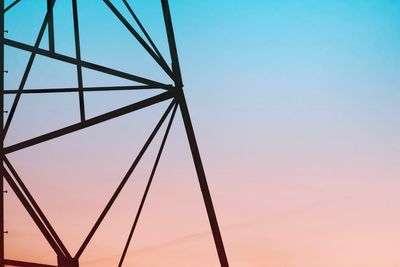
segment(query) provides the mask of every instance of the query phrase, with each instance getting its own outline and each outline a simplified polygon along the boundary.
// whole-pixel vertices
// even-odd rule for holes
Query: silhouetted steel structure
[[[1,131],[1,155],[2,161],[1,174],[15,193],[56,254],[59,267],[79,267],[79,259],[113,204],[152,141],[163,124],[170,117],[148,182],[121,257],[118,266],[122,266],[126,254],[150,187],[175,115],[179,106],[183,120],[197,174],[221,266],[225,267],[229,266],[219,228],[194,132],[183,90],[183,86],[177,51],[168,0],[161,0],[163,13],[171,59],[171,66],[167,63],[147,32],[127,0],[123,0],[124,4],[144,35],[144,39],[109,0],[102,0],[123,25],[129,30],[132,35],[171,78],[175,83],[171,85],[162,83],[110,68],[85,61],[81,59],[79,26],[77,0],[72,0],[76,58],[57,53],[54,43],[53,6],[57,0],[47,0],[47,11],[42,23],[36,40],[33,46],[5,38],[4,14],[15,6],[19,4],[22,0],[15,0],[8,6],[4,7],[4,0],[0,1],[3,12],[1,12],[0,62],[2,71],[0,76],[1,100],[1,110],[4,110],[4,94],[12,94],[16,96],[6,118],[4,112],[0,112],[1,121],[4,126]],[[123,115],[167,100],[171,102],[137,156],[75,255],[71,255],[32,196],[15,169],[7,158],[7,154],[12,153],[37,144],[72,133]],[[77,93],[79,97],[80,122],[6,147],[3,142],[10,126],[22,94],[46,94],[49,93]],[[36,55],[39,55],[75,65],[78,83],[76,88],[48,88],[29,90],[24,88]],[[160,94],[89,119],[85,115],[85,93],[100,91],[107,91],[149,89],[165,89],[165,92]],[[30,52],[30,57],[17,90],[4,90],[4,46],[8,46]],[[82,67],[143,84],[136,86],[93,87],[87,88],[83,86],[82,77]],[[4,235],[0,235],[0,256],[1,266],[5,265],[27,267],[45,267],[50,265],[18,261],[18,259],[4,259]],[[0,195],[0,227],[4,234],[4,225],[3,194]],[[46,27],[48,33],[49,49],[41,49],[39,45],[45,33]],[[0,179],[0,190],[4,191],[3,179]]]

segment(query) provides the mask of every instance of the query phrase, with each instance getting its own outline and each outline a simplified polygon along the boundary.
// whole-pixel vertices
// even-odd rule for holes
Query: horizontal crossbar
[[[133,86],[118,86],[96,87],[85,87],[83,88],[83,92],[95,92],[116,91],[126,91],[135,90],[158,89],[164,89],[165,91],[165,88],[161,88],[148,85],[137,85]],[[62,93],[79,92],[79,88],[39,88],[35,89],[23,89],[22,94],[36,94],[57,93]],[[17,94],[19,90],[4,90],[4,94]],[[173,88],[172,84],[169,89],[173,90]]]
[[[21,261],[5,259],[4,261],[5,265],[13,266],[24,267],[56,267],[58,266],[44,264],[34,263]]]

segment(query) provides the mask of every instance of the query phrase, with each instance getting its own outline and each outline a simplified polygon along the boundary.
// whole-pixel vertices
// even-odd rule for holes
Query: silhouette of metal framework
[[[229,266],[226,255],[204,170],[183,90],[183,86],[173,28],[168,0],[161,0],[161,4],[171,60],[171,67],[166,61],[142,24],[127,0],[122,0],[129,13],[136,22],[145,38],[131,25],[110,0],[103,0],[104,3],[146,51],[173,81],[172,85],[159,82],[86,61],[81,58],[77,0],[71,0],[72,4],[76,57],[70,57],[56,52],[54,42],[54,19],[53,10],[56,0],[47,0],[47,10],[35,42],[33,46],[13,40],[5,38],[4,17],[5,13],[21,2],[21,0],[13,0],[9,6],[5,7],[4,0],[0,0],[0,5],[2,10],[1,14],[0,61],[1,66],[0,85],[1,90],[0,109],[4,111],[4,94],[16,95],[7,117],[0,111],[0,119],[3,125],[0,137],[2,141],[0,158],[2,158],[0,190],[3,192],[5,179],[33,220],[56,254],[58,267],[79,267],[79,259],[134,170],[162,125],[166,122],[167,126],[155,161],[135,218],[119,262],[118,266],[122,266],[150,187],[178,107],[182,116],[184,124],[208,217],[221,266],[225,267]],[[75,255],[71,255],[31,194],[16,170],[7,158],[8,154],[66,135],[144,108],[148,107],[167,100],[171,102],[135,159]],[[23,94],[47,94],[49,93],[77,93],[79,98],[80,122],[68,126],[9,146],[4,147],[4,140],[11,124],[20,99]],[[52,59],[68,63],[76,66],[77,88],[58,88],[24,89],[29,74],[36,55],[40,55]],[[164,89],[165,92],[97,116],[87,119],[85,115],[85,107],[84,94],[92,92],[131,90],[138,89]],[[4,90],[4,45],[29,52],[30,56],[17,90]],[[86,68],[139,83],[142,85],[129,86],[83,87],[82,68]],[[0,256],[1,266],[42,267],[51,267],[50,265],[20,261],[16,259],[4,259],[4,234],[0,238]],[[0,229],[4,232],[4,203],[3,194],[0,194]],[[46,29],[48,34],[48,49],[39,48]]]

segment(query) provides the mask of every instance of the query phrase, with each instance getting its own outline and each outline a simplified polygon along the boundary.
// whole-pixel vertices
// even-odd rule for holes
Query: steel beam
[[[1,70],[0,77],[0,124],[1,122],[0,129],[0,140],[1,144],[0,151],[0,158],[1,162],[0,171],[0,232],[1,230],[0,237],[0,267],[4,267],[4,206],[4,164],[3,166],[4,151],[3,146],[4,148],[4,126],[3,128],[4,122],[4,76],[4,29],[4,15],[5,11],[0,13],[0,72]],[[0,9],[3,10],[4,8],[4,0],[0,0]]]
[[[162,102],[175,96],[170,92],[165,92],[155,96],[118,109],[109,112],[86,120],[83,122],[77,123],[63,128],[40,136],[9,146],[4,148],[4,153],[6,154],[10,153],[32,146],[76,131],[81,130],[108,120],[110,120],[126,114],[155,104]]]
[[[174,109],[173,110],[169,121],[164,134],[156,159],[154,164],[147,184],[141,201],[128,237],[122,254],[119,262],[118,267],[122,267],[124,260],[132,239],[135,230],[141,214],[143,208],[149,191],[151,185],[159,162],[166,142],[175,116],[178,105],[175,105]]]
[[[35,263],[20,261],[15,260],[5,259],[5,264],[9,266],[24,267],[57,267],[59,266],[49,265],[45,264]]]
[[[139,19],[138,17],[133,10],[131,6],[128,2],[127,0],[123,0],[123,2],[131,15],[143,33],[153,49],[160,59],[162,59],[165,63],[165,60],[155,44],[150,36]]]
[[[77,259],[69,257],[58,257],[58,267],[79,267],[79,259]]]
[[[217,219],[207,181],[199,150],[185,98],[182,88],[183,86],[178,56],[171,17],[168,0],[161,0],[169,45],[172,62],[172,64],[175,80],[175,86],[181,90],[181,94],[179,100],[179,104],[186,132],[195,166],[200,186],[207,212],[209,221],[211,228],[221,267],[229,267],[229,266],[225,250]]]
[[[3,174],[6,180],[20,201],[35,223],[54,251],[58,256],[65,256],[63,252],[50,232],[37,214],[29,201],[25,196],[18,186],[14,181],[12,177],[8,172],[6,169]]]
[[[6,13],[8,11],[21,1],[22,0],[15,0],[15,1],[5,8],[4,7],[4,5],[2,5],[3,10],[4,9],[4,13]],[[3,0],[2,0],[3,2],[5,1]]]
[[[172,68],[174,76],[175,86],[178,88],[182,88],[183,86],[179,60],[173,27],[168,0],[161,0],[161,1],[163,12],[164,21],[166,29],[167,36],[169,47],[172,64]]]
[[[82,88],[83,92],[97,92],[118,91],[124,91],[139,90],[160,89],[167,90],[164,88],[160,88],[147,85],[137,85],[135,86],[118,86],[96,87],[84,87]],[[21,94],[36,94],[57,93],[62,93],[79,92],[79,88],[50,88],[42,89],[36,88],[38,89],[24,89]],[[4,94],[14,94],[18,93],[18,90],[4,90]],[[171,85],[169,90],[173,90],[172,86]]]
[[[209,221],[214,239],[214,241],[218,254],[221,266],[222,267],[229,267],[223,242],[214,208],[206,177],[200,154],[192,124],[184,95],[183,94],[179,102],[180,109],[186,132],[191,151],[197,174],[200,186],[207,212]]]
[[[77,4],[77,0],[72,0],[73,17],[74,25],[75,48],[76,53],[77,65],[76,64],[77,72],[77,77],[79,93],[79,98],[80,114],[82,123],[85,119],[85,110],[83,88],[82,68],[81,59],[80,38],[79,31],[78,10]]]
[[[54,20],[53,11],[52,0],[47,0],[47,11],[49,15],[48,24],[48,37],[49,47],[49,51],[54,53],[55,52],[55,48],[54,31]]]
[[[100,65],[85,61],[80,61],[82,67],[97,71],[118,77],[148,85],[160,88],[169,88],[170,86],[166,84],[134,75]],[[19,49],[30,52],[34,52],[40,55],[44,56],[61,61],[75,65],[79,62],[74,58],[70,57],[60,54],[56,53],[52,53],[46,50],[40,48],[36,48],[32,46],[19,42],[5,38],[4,41],[5,45],[6,45]]]
[[[115,7],[109,0],[103,0],[106,4],[108,6],[121,22],[132,34],[150,55],[160,66],[173,80],[173,75],[171,69],[162,57],[160,58],[149,46],[137,32],[129,23],[123,16]]]
[[[10,171],[14,178],[17,184],[25,195],[28,201],[30,202],[33,209],[37,214],[40,219],[48,230],[54,239],[58,246],[62,251],[65,256],[70,258],[71,256],[67,249],[57,234],[45,215],[42,211],[32,195],[28,189],[23,182],[19,175],[14,168],[9,160],[4,155],[4,162]]]
[[[11,124],[14,115],[21,96],[21,93],[24,87],[27,80],[33,63],[36,55],[36,51],[32,51],[28,62],[26,67],[22,78],[18,89],[18,92],[15,97],[4,127],[3,139],[7,134],[7,132]],[[42,24],[37,37],[33,48],[38,49],[46,28],[49,18],[50,13],[47,11],[44,19],[43,20]],[[52,1],[49,7],[48,6],[48,10],[52,9],[54,5],[56,0],[50,0]]]
[[[99,217],[86,238],[79,249],[74,258],[79,258],[86,248],[88,244],[100,225],[120,193],[141,159],[154,138],[167,117],[174,105],[176,104],[175,101],[172,101],[152,132],[130,167],[119,185]]]

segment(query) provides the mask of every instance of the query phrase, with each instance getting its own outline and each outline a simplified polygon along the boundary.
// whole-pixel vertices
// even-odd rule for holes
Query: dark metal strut
[[[0,267],[4,267],[4,230],[5,232],[4,225],[4,178],[5,170],[3,165],[4,151],[3,146],[4,148],[4,132],[3,128],[4,122],[4,93],[3,95],[4,87],[4,30],[5,32],[4,23],[4,13],[19,2],[18,0],[13,3],[5,10],[4,9],[4,0],[0,0],[0,9],[4,11],[4,12],[0,12],[0,73],[0,122],[1,126],[0,137],[1,146],[0,151],[0,158],[1,162],[0,169]]]
[[[111,207],[120,193],[141,159],[154,138],[173,107],[175,105],[175,101],[172,101],[156,126],[140,151],[124,177],[114,193],[101,214],[81,246],[75,256],[75,258],[79,258],[95,233]]]
[[[74,25],[75,48],[76,54],[77,64],[76,69],[77,67],[77,78],[78,82],[79,98],[80,113],[81,121],[82,123],[85,119],[85,107],[84,103],[83,82],[82,71],[81,56],[80,39],[79,30],[78,13],[77,0],[72,0],[73,17]]]
[[[172,66],[174,74],[176,87],[181,90],[181,94],[179,100],[180,109],[190,147],[200,186],[207,212],[209,221],[211,228],[221,267],[229,267],[229,266],[225,250],[217,219],[214,208],[205,173],[200,154],[192,124],[187,105],[183,91],[183,85],[176,44],[168,0],[161,0],[169,45],[172,62]]]
[[[132,226],[129,234],[122,254],[119,262],[118,267],[122,267],[125,257],[132,239],[135,230],[144,205],[151,185],[159,162],[166,142],[173,122],[176,112],[178,105],[176,104],[173,110],[168,124],[164,135],[154,164],[147,184],[144,192],[137,212]]]

